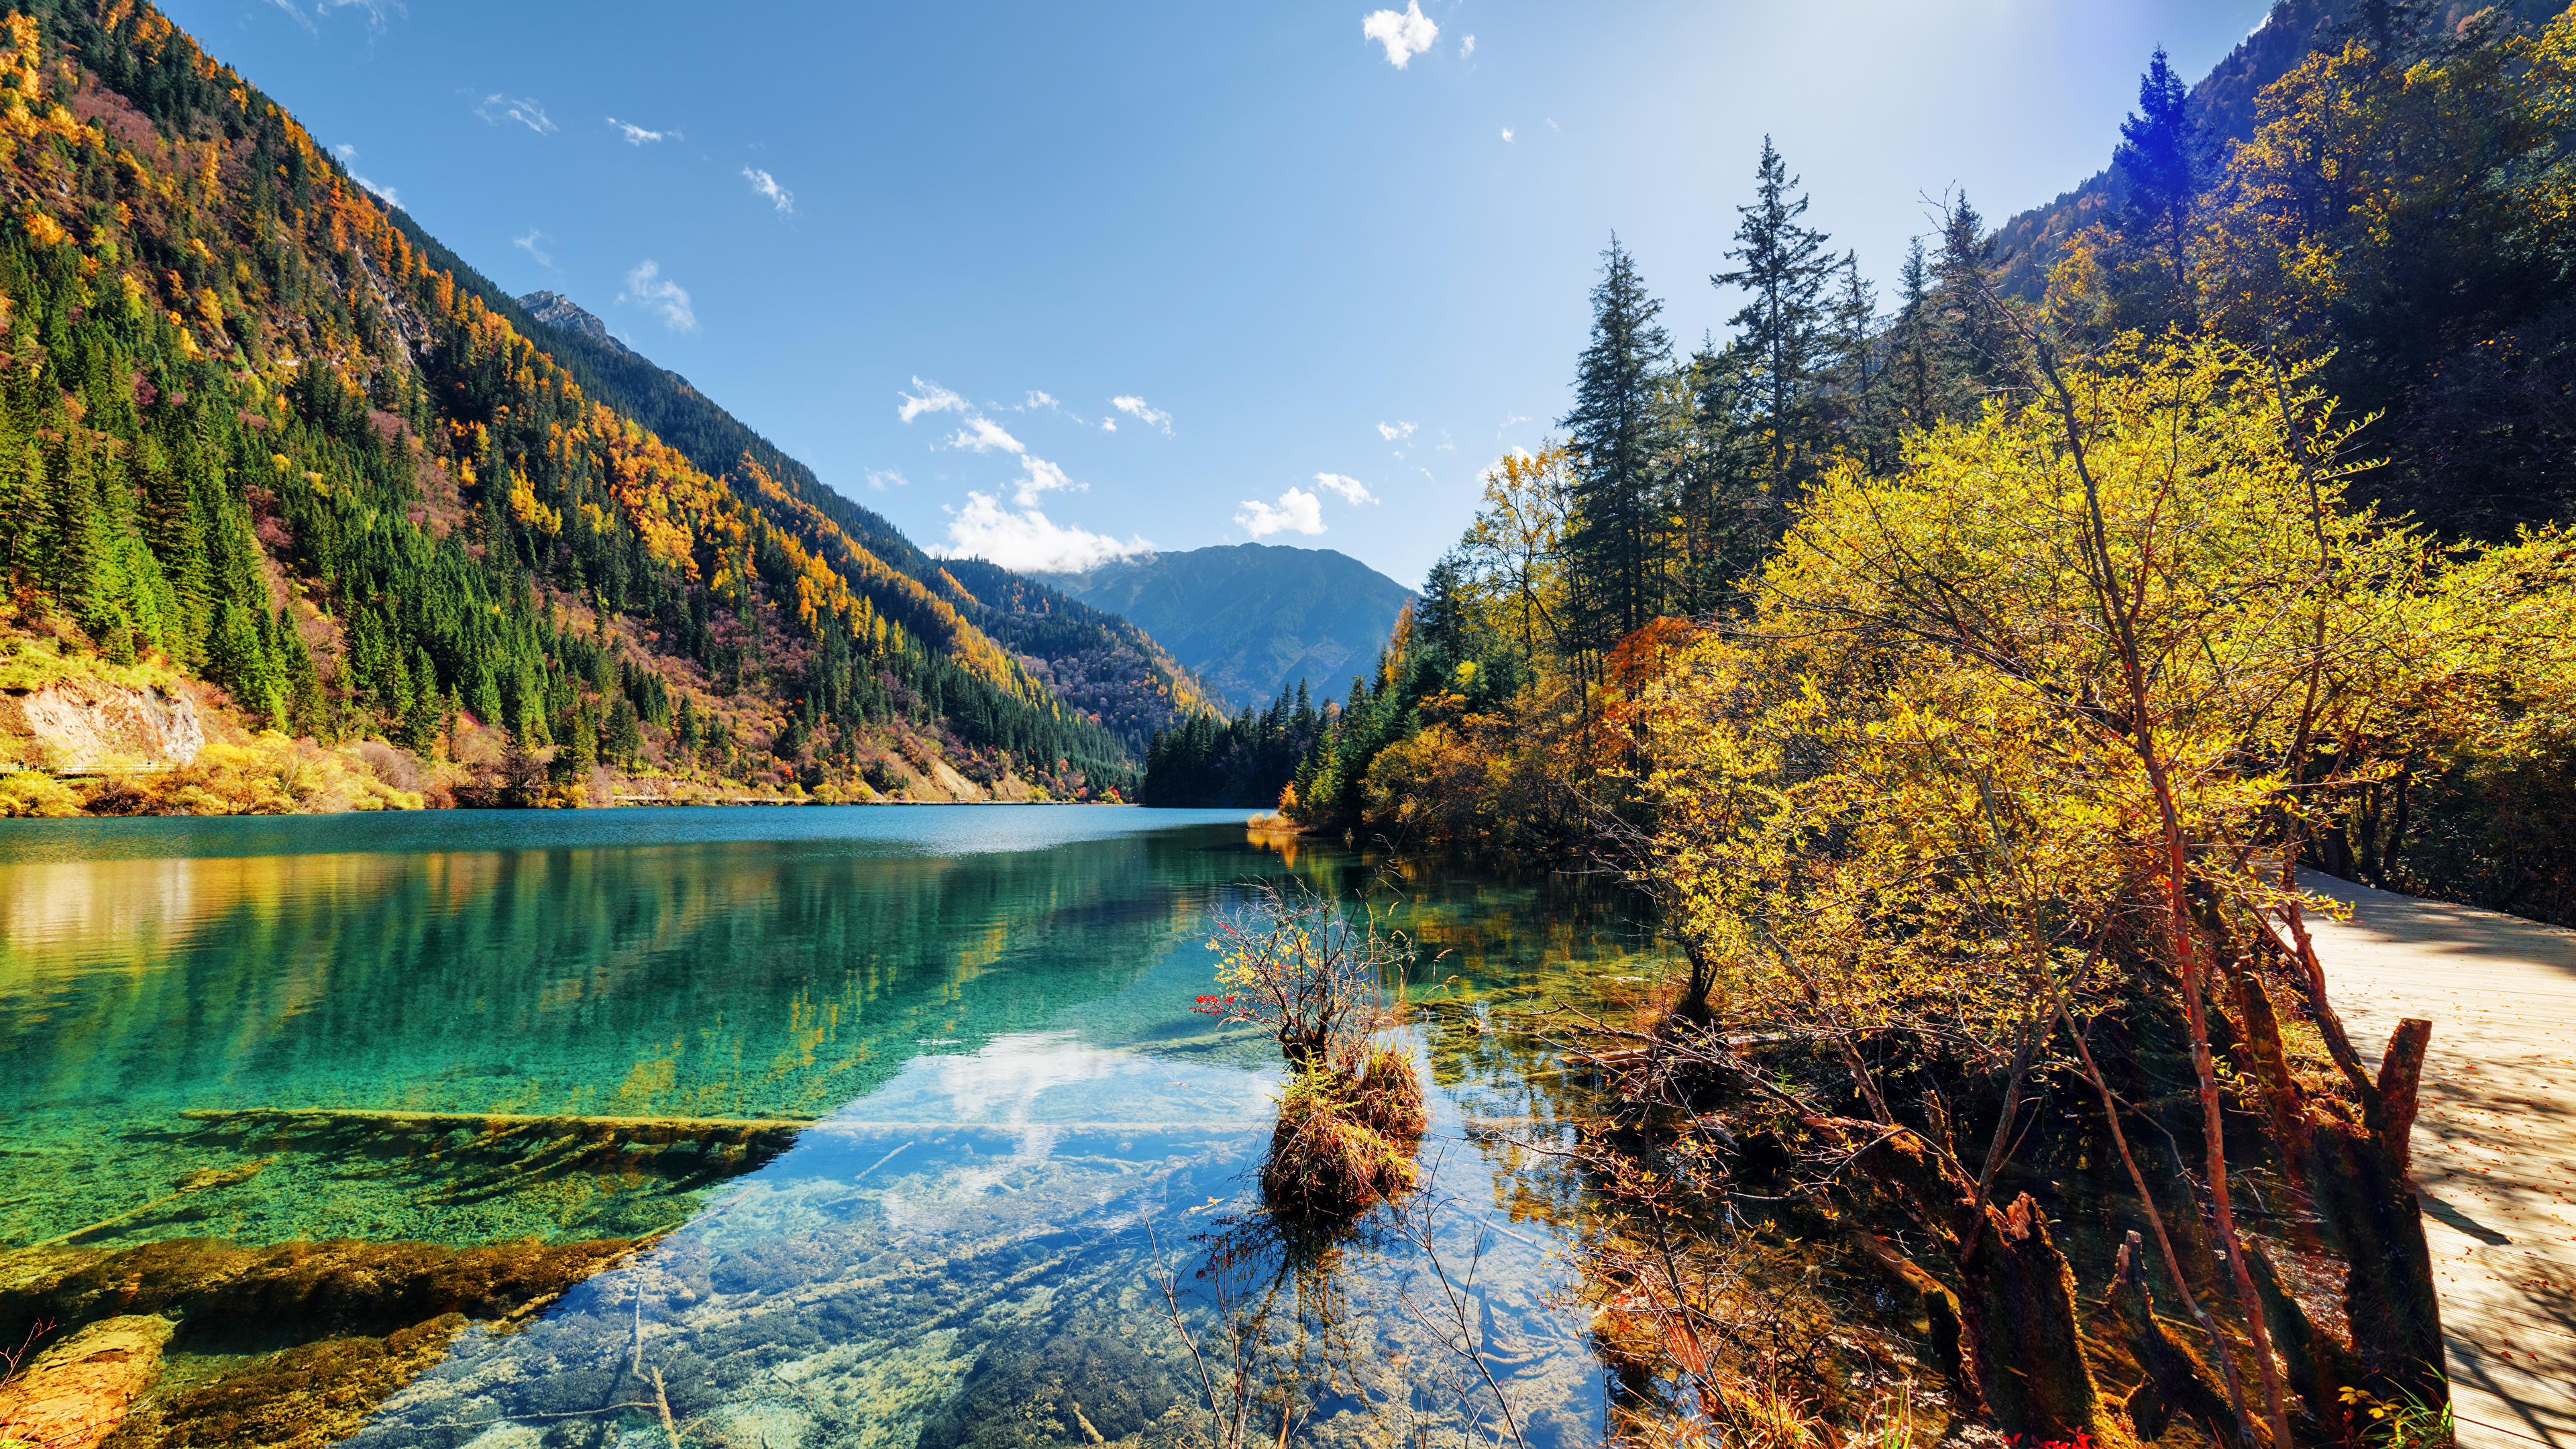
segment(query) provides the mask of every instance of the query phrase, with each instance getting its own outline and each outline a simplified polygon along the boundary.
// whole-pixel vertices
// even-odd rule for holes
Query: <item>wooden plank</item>
[[[2424,1071],[2414,1146],[2414,1173],[2439,1282],[2459,1443],[2469,1449],[2576,1448],[2576,933],[2474,908],[2404,897],[2313,875],[2303,883],[2346,904],[2350,920],[2311,922],[2336,1003],[2365,1053],[2378,1051],[2402,1016],[2431,1017],[2435,1024]]]

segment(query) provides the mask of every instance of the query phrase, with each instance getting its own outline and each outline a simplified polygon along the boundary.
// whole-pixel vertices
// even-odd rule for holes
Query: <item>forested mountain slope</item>
[[[2266,19],[2190,89],[2185,112],[2207,152],[2199,160],[2205,165],[2223,164],[2225,147],[2250,139],[2262,121],[2257,101],[2266,89],[2299,66],[2311,52],[2368,31],[2373,23],[2373,0],[2277,0]],[[1995,236],[1999,287],[2022,300],[2038,300],[2069,238],[2088,225],[2105,219],[2127,199],[2127,188],[2116,168],[2106,168],[2044,205],[2027,210],[2002,223]],[[2420,0],[2410,5],[2378,0],[2377,9],[2395,12],[2388,18],[2431,35],[2455,34],[2461,22],[2489,7],[2467,0]],[[2507,0],[2496,8],[2522,25],[2540,26],[2566,7],[2552,0]]]
[[[796,503],[818,511],[890,567],[956,607],[969,623],[1001,644],[1069,703],[1105,726],[1141,759],[1153,732],[1206,703],[1201,687],[1155,640],[1129,621],[1066,597],[1048,586],[980,560],[938,560],[920,551],[886,519],[823,484],[816,475],[698,392],[686,379],[659,367],[611,336],[602,320],[559,293],[537,292],[514,300],[542,330],[535,330],[592,394],[653,427],[701,467],[722,474],[734,459],[753,457]]]
[[[579,800],[639,774],[845,795],[1079,794],[1133,777],[1129,752],[976,621],[1025,629],[1047,600],[992,607],[677,379],[622,348],[548,328],[353,181],[293,118],[146,5],[40,2],[10,19],[0,58],[0,337],[0,564],[9,576],[0,742],[15,756],[46,752],[35,705],[123,690],[206,709],[211,736],[311,772],[332,744],[383,734],[420,758],[373,757],[391,785],[502,803]],[[222,808],[225,781],[199,779],[189,800],[156,793],[142,807]],[[27,808],[62,809],[64,798],[11,777]]]
[[[1110,564],[1084,574],[1047,576],[1047,581],[1079,601],[1120,614],[1165,644],[1183,665],[1239,706],[1259,707],[1305,683],[1315,696],[1330,696],[1369,668],[1390,637],[1410,590],[1337,550],[1246,544],[1193,550]]]

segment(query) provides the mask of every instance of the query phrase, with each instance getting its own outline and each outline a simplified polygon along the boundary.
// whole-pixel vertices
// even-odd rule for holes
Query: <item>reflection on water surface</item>
[[[1413,1037],[1433,1066],[1435,1190],[1418,1198],[1410,1236],[1384,1215],[1336,1244],[1279,1245],[1253,1189],[1279,1073],[1267,1041],[1213,1031],[1186,1007],[1207,981],[1206,914],[1245,876],[1291,867],[1215,812],[924,808],[415,817],[398,821],[84,822],[0,831],[0,1095],[14,1124],[0,1246],[95,1254],[178,1237],[260,1245],[341,1237],[463,1245],[529,1236],[559,1243],[676,1230],[527,1322],[423,1343],[424,1372],[356,1434],[366,1444],[696,1443],[925,1446],[1168,1441],[1202,1430],[1203,1394],[1154,1274],[1167,1264],[1202,1349],[1235,1330],[1272,1403],[1306,1442],[1458,1442],[1496,1432],[1496,1405],[1426,1312],[1467,1315],[1533,1446],[1597,1441],[1602,1391],[1577,1323],[1545,1301],[1560,1278],[1545,1217],[1567,1190],[1467,1118],[1508,1119],[1542,1133],[1555,1108],[1506,1034],[1481,1029],[1491,1002],[1620,969],[1630,936],[1539,891],[1430,871],[1401,884],[1400,922],[1448,953],[1420,975],[1453,1003]],[[227,1325],[183,1321],[172,1383],[216,1382]],[[1293,868],[1348,888],[1366,877],[1348,855],[1304,851]],[[1468,1287],[1441,1296],[1425,1245]]]

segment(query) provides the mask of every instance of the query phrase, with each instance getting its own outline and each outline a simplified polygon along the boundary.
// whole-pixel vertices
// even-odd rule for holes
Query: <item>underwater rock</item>
[[[93,1324],[39,1354],[18,1377],[0,1388],[0,1444],[28,1443],[50,1449],[92,1449],[112,1433],[160,1374],[163,1351],[174,1329],[169,1320],[151,1315],[130,1315]]]
[[[163,1449],[322,1449],[352,1434],[378,1405],[437,1361],[467,1322],[462,1314],[450,1313],[382,1337],[335,1338],[301,1345],[266,1357],[207,1386],[177,1395],[158,1406],[149,1430],[139,1422],[108,1449],[148,1443]]]
[[[923,1427],[918,1449],[1022,1449],[1036,1445],[1093,1445],[1137,1435],[1164,1418],[1176,1401],[1177,1387],[1163,1363],[1138,1350],[1131,1342],[1092,1324],[1094,1333],[1069,1333],[1047,1329],[1008,1336],[987,1347],[964,1392]]]

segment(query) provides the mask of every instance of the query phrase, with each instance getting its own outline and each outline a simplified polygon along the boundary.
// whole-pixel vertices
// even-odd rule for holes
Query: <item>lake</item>
[[[1247,834],[1241,812],[931,806],[33,822],[0,826],[0,1096],[9,1120],[0,1243],[24,1267],[342,1240],[443,1246],[652,1238],[526,1319],[440,1332],[398,1389],[330,1435],[364,1445],[717,1444],[925,1449],[1226,1439],[1210,1390],[1250,1440],[1333,1444],[1598,1443],[1607,1393],[1564,1258],[1580,1187],[1553,1156],[1576,1084],[1498,1014],[1636,975],[1652,948],[1624,910],[1563,881],[1510,881]],[[1432,1084],[1424,1189],[1336,1234],[1285,1231],[1262,1210],[1257,1180],[1283,1074],[1267,1037],[1190,1012],[1211,981],[1210,924],[1254,879],[1289,874],[1372,907],[1419,942],[1402,1036]],[[158,1400],[184,1407],[346,1324],[267,1303],[256,1321],[201,1306],[183,1317]]]

